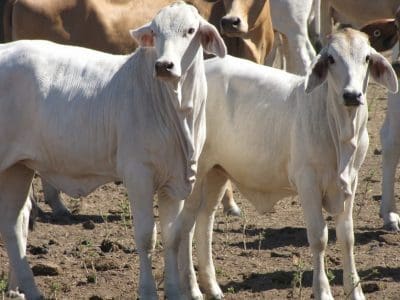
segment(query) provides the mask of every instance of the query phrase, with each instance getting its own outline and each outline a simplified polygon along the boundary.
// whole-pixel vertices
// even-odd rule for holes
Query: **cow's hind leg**
[[[43,190],[45,201],[52,209],[53,214],[55,218],[67,218],[71,217],[71,213],[68,209],[63,203],[60,196],[60,191],[58,190],[45,180],[42,177],[42,182]]]
[[[27,203],[28,195],[34,172],[22,165],[18,164],[9,168],[0,174],[0,232],[6,246],[8,255],[10,262],[10,284],[9,288],[12,290],[18,289],[24,293],[27,299],[40,299],[41,295],[35,284],[32,272],[27,261],[26,255],[26,246],[27,230],[29,215],[30,203]]]
[[[197,217],[195,230],[196,238],[196,243],[198,255],[199,281],[201,288],[203,289],[207,296],[213,299],[223,299],[223,293],[220,288],[216,279],[215,269],[212,258],[212,236],[215,212],[223,196],[226,186],[228,180],[224,173],[215,168],[209,171],[204,180],[204,188],[203,192],[204,198],[202,205]]]
[[[315,299],[326,300],[333,300],[328,279],[325,272],[324,259],[328,238],[328,229],[322,213],[322,199],[321,192],[318,188],[317,180],[315,178],[312,172],[303,172],[300,174],[309,174],[309,176],[301,175],[297,177],[296,184],[303,212],[307,229],[307,235],[313,258],[313,291]]]
[[[140,299],[158,299],[155,281],[152,272],[151,256],[156,243],[156,229],[154,220],[153,203],[153,195],[154,191],[153,182],[153,175],[145,167],[135,166],[130,168],[134,174],[126,176],[125,175],[124,182],[127,188],[130,201],[133,220],[135,240],[139,257],[140,263],[139,294]]]
[[[336,231],[338,242],[340,243],[343,257],[343,273],[344,289],[346,294],[346,298],[357,300],[364,300],[365,298],[362,291],[361,286],[360,280],[356,269],[354,256],[353,251],[354,245],[354,241],[353,222],[352,213],[354,198],[354,192],[351,197],[345,201],[345,209],[343,213],[339,214],[336,218]],[[357,184],[357,179],[355,179],[352,188],[355,192]]]
[[[222,202],[223,206],[224,214],[229,215],[235,216],[239,216],[241,215],[241,211],[240,209],[234,200],[233,195],[233,189],[232,185],[230,181],[228,181],[226,190],[223,197]]]

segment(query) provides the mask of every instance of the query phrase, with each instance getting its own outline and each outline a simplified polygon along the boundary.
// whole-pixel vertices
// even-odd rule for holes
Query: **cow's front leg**
[[[40,293],[35,284],[33,275],[26,258],[26,247],[28,230],[29,214],[31,203],[29,202],[28,193],[34,172],[21,165],[15,165],[0,174],[0,210],[1,214],[0,223],[0,234],[6,246],[8,255],[10,262],[10,274],[9,291],[18,290],[24,293],[26,299],[41,299]]]
[[[158,203],[161,231],[163,240],[164,250],[165,272],[164,285],[165,293],[168,299],[182,299],[183,297],[180,286],[177,256],[178,254],[182,224],[181,213],[183,207],[184,201],[171,198],[165,192],[160,192],[158,195]]]
[[[131,206],[131,210],[133,218],[134,232],[135,240],[139,257],[140,264],[139,295],[141,299],[158,299],[155,281],[152,272],[151,256],[156,243],[156,234],[153,209],[153,196],[154,192],[153,183],[153,175],[145,168],[136,167],[131,169],[135,171],[135,176],[124,176],[124,182],[127,188]]]
[[[365,298],[363,294],[359,277],[356,269],[354,255],[353,251],[354,245],[354,241],[353,222],[352,213],[354,198],[354,192],[350,198],[345,201],[345,211],[336,217],[336,232],[338,241],[340,244],[343,257],[343,274],[344,288],[346,295],[346,297],[350,297],[350,299],[359,300],[364,300]],[[353,184],[353,191],[356,190],[357,182],[356,178]]]
[[[382,155],[382,196],[380,208],[380,215],[384,221],[384,228],[391,231],[400,231],[400,220],[399,215],[397,212],[394,191],[396,168],[399,161],[400,153],[400,147],[397,136],[400,132],[400,125],[396,117],[396,125],[390,124],[389,126],[390,119],[385,121],[384,126],[381,131]],[[388,111],[388,114],[393,114],[393,112]]]
[[[325,272],[324,259],[328,238],[328,230],[322,212],[322,195],[317,183],[315,176],[312,172],[301,172],[303,174],[297,177],[296,184],[304,216],[307,229],[307,235],[313,258],[313,291],[315,299],[328,300],[333,300],[328,279]],[[307,174],[307,176],[302,175]]]
[[[178,264],[180,275],[181,287],[187,299],[201,300],[203,297],[198,285],[196,275],[193,264],[192,253],[192,244],[193,236],[197,214],[201,206],[202,195],[201,197],[202,189],[201,179],[197,179],[195,186],[189,198],[185,202],[182,212],[182,225],[178,259]]]

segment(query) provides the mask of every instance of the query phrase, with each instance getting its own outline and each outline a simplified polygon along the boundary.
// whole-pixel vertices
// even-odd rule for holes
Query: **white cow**
[[[23,209],[34,172],[39,171],[41,176],[57,188],[74,197],[86,195],[100,185],[112,181],[123,181],[127,188],[132,209],[136,242],[140,260],[140,273],[139,294],[142,299],[158,299],[151,266],[151,256],[154,240],[153,194],[158,192],[165,261],[165,293],[169,299],[178,299],[181,295],[177,262],[177,247],[179,242],[180,214],[184,199],[188,197],[194,183],[198,158],[205,138],[205,100],[207,91],[203,60],[203,49],[224,57],[226,48],[215,27],[204,20],[193,7],[182,3],[173,4],[161,10],[152,22],[130,32],[141,46],[133,55],[113,55],[77,47],[59,45],[45,41],[21,41],[0,45],[0,138],[3,142],[0,147],[0,232],[6,246],[11,266],[10,289],[20,289],[28,299],[39,299],[40,295],[25,255],[26,242]]]
[[[236,58],[230,57],[206,61],[206,75],[209,89],[207,101],[207,138],[199,161],[198,178],[191,196],[185,203],[184,211],[186,231],[190,231],[197,214],[196,231],[199,282],[203,291],[209,296],[220,299],[223,295],[217,283],[212,257],[211,246],[214,214],[228,178],[232,180],[244,196],[252,202],[258,211],[262,213],[270,211],[278,200],[299,194],[307,229],[307,234],[313,257],[313,291],[316,299],[333,299],[325,272],[324,257],[329,232],[323,214],[323,209],[335,217],[337,237],[343,252],[343,275],[345,292],[353,299],[364,299],[355,265],[353,253],[354,241],[352,211],[357,184],[358,172],[365,157],[368,145],[367,123],[368,113],[366,94],[369,74],[379,83],[396,93],[398,86],[394,71],[386,59],[369,46],[367,36],[349,28],[332,36],[328,44],[317,57],[305,78]],[[179,257],[183,276],[190,279],[188,288],[195,294],[197,289],[191,258],[191,236],[188,240],[182,240]],[[197,215],[198,205],[203,201],[201,208]]]
[[[388,95],[388,107],[384,122],[380,132],[382,148],[382,167],[383,171],[382,186],[382,196],[380,208],[380,215],[383,219],[385,228],[392,231],[400,231],[400,218],[397,209],[394,194],[394,188],[396,169],[399,161],[400,155],[400,92]],[[362,28],[369,36],[372,46],[381,51],[389,50],[399,40],[400,34],[400,29],[397,24],[400,24],[400,10],[398,10],[395,19],[389,19],[377,20],[367,25]],[[400,62],[399,51],[393,51],[393,61],[392,65],[394,68],[399,79],[400,77]]]
[[[274,30],[282,34],[282,52],[285,63],[285,69],[289,72],[297,74],[304,75],[316,55],[316,53],[309,38],[308,29],[309,20],[312,14],[316,14],[318,19],[319,8],[315,11],[315,6],[319,6],[319,0],[270,0],[271,16]],[[268,65],[271,65],[274,55],[271,55]],[[276,35],[275,39],[279,39],[279,35]],[[319,26],[319,21],[315,23]]]

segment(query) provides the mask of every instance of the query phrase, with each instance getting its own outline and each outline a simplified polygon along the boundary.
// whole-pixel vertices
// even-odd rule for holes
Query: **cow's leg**
[[[321,192],[318,188],[317,180],[313,176],[312,172],[302,172],[302,174],[310,174],[307,176],[298,176],[296,182],[298,192],[304,216],[307,229],[307,235],[313,258],[313,291],[315,299],[328,300],[333,299],[329,285],[329,282],[325,272],[324,259],[328,238],[328,230],[322,212],[322,201]]]
[[[199,282],[201,287],[206,294],[208,296],[214,299],[223,299],[223,294],[217,282],[216,277],[215,270],[212,258],[212,237],[215,213],[225,190],[227,182],[227,178],[222,172],[217,169],[212,169],[206,176],[204,180],[204,199],[196,221],[196,228],[195,232],[196,236],[196,244],[198,256]]]
[[[180,286],[180,281],[178,267],[178,262],[177,260],[181,235],[182,222],[182,218],[181,214],[184,203],[184,200],[179,200],[171,198],[165,192],[160,192],[158,196],[158,203],[160,223],[161,231],[163,240],[164,252],[165,270],[164,287],[165,293],[168,299],[181,299],[182,297]]]
[[[140,262],[139,295],[141,299],[158,299],[155,281],[152,272],[151,256],[155,246],[156,236],[153,207],[153,197],[154,193],[153,180],[153,175],[144,167],[136,166],[130,169],[135,173],[124,177],[124,182],[127,188],[131,207],[131,212],[133,217],[134,235]]]
[[[44,193],[45,202],[52,208],[53,214],[56,218],[69,217],[71,216],[71,214],[67,207],[64,205],[60,197],[60,191],[55,188],[48,182],[44,179],[42,178],[43,193]]]
[[[360,280],[356,269],[353,251],[354,245],[354,240],[353,223],[352,212],[355,193],[345,201],[345,209],[343,213],[339,214],[336,218],[336,231],[338,242],[340,243],[343,257],[343,273],[344,289],[346,294],[350,299],[359,300],[364,300],[365,298],[362,291],[361,286]],[[353,183],[352,190],[355,192],[357,184],[357,177]]]
[[[400,125],[398,121],[400,114],[393,111],[388,111],[384,125],[381,131],[382,157],[383,178],[382,179],[382,196],[380,208],[380,215],[383,219],[385,228],[392,231],[399,231],[400,219],[397,211],[394,193],[394,188],[396,169],[400,155],[400,143],[398,136],[400,133]],[[395,120],[394,122],[389,120]]]
[[[180,247],[179,246],[178,264],[179,268],[181,285],[184,293],[187,299],[193,299],[200,300],[204,298],[199,288],[193,264],[192,255],[192,244],[196,218],[202,204],[202,183],[201,175],[199,175],[193,190],[189,198],[185,202],[182,212],[182,223]]]
[[[229,215],[235,216],[239,216],[241,215],[241,211],[240,209],[234,200],[233,195],[233,189],[232,185],[230,181],[228,181],[227,185],[222,201],[223,206],[224,214]]]
[[[29,217],[29,211],[31,203],[27,203],[29,189],[33,176],[34,172],[22,165],[15,165],[0,174],[0,211],[2,216],[0,219],[0,232],[7,249],[8,256],[10,261],[10,289],[22,291],[27,299],[40,299],[41,295],[35,284],[32,272],[27,261],[26,255],[26,247],[27,229]]]

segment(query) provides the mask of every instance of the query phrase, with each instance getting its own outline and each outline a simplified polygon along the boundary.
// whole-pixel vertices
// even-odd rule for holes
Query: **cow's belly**
[[[113,181],[120,180],[112,166],[107,166],[107,163],[91,164],[80,164],[76,161],[70,161],[69,164],[66,160],[63,164],[57,164],[41,160],[23,160],[23,163],[28,167],[40,173],[41,177],[42,177],[56,188],[62,191],[72,197],[78,197],[85,196],[101,185]]]

